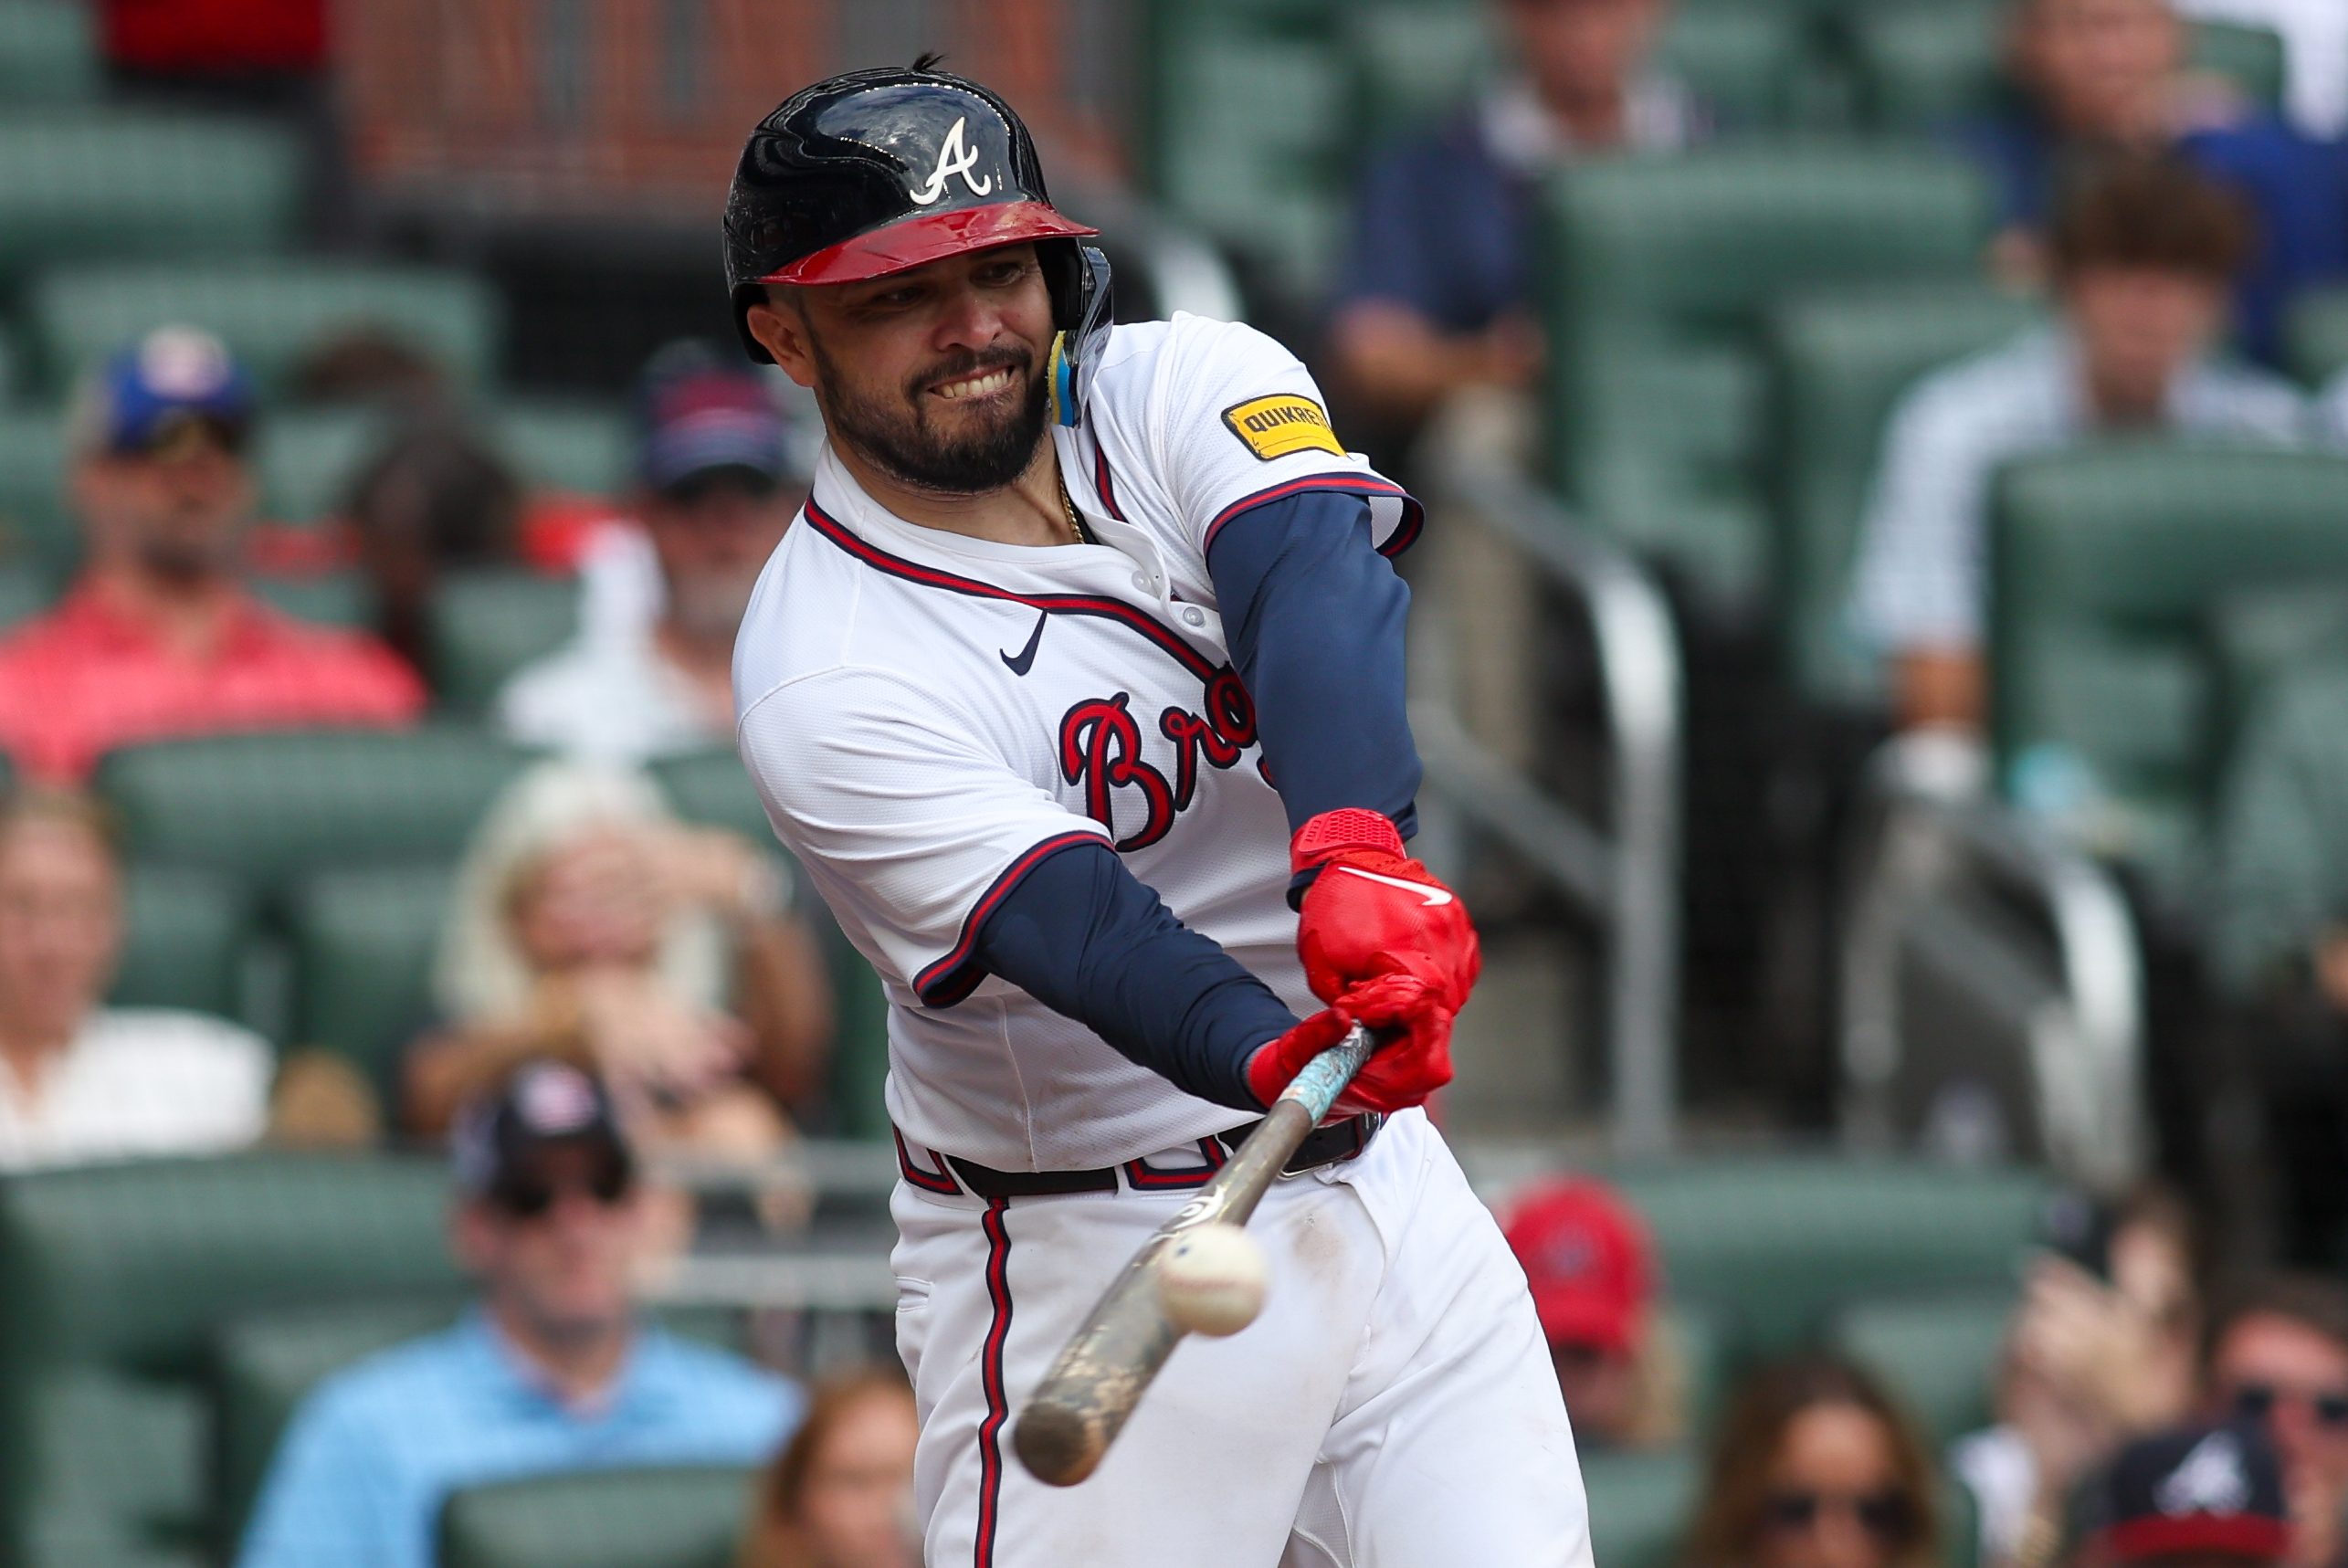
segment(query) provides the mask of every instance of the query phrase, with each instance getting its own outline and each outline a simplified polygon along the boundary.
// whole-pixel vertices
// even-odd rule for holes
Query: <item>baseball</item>
[[[1178,1236],[1161,1257],[1157,1266],[1160,1296],[1166,1316],[1178,1329],[1215,1336],[1232,1335],[1251,1323],[1261,1309],[1267,1290],[1269,1265],[1261,1246],[1243,1227],[1227,1223],[1203,1225]]]

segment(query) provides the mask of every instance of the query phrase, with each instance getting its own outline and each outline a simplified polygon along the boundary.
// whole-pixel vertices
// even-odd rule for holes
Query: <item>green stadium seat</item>
[[[46,275],[34,289],[28,307],[46,363],[59,379],[70,375],[154,326],[175,323],[203,327],[222,336],[268,395],[281,393],[305,356],[340,337],[363,330],[410,345],[438,365],[462,388],[484,387],[493,382],[502,325],[498,298],[489,283],[470,273],[343,262],[287,258],[203,265],[76,266]]]
[[[0,1549],[15,1548],[7,1561],[20,1568],[192,1568],[205,1561],[195,1550],[209,1509],[205,1456],[207,1413],[196,1389],[80,1368],[37,1382],[20,1408],[26,1415],[17,1438],[29,1443],[28,1463],[43,1484],[0,1539]]]
[[[2209,609],[2225,594],[2247,587],[2348,578],[2348,458],[2311,454],[2127,443],[2027,460],[2006,470],[1997,489],[1992,541],[1992,735],[2003,778],[2019,759],[2046,748],[2084,770],[2101,804],[2093,847],[2139,863],[2159,882],[2186,873],[2217,768],[2216,684],[2205,628]]]
[[[1918,1422],[1936,1450],[1961,1436],[1991,1424],[1998,1358],[2017,1298],[2008,1290],[1858,1302],[1837,1314],[1827,1338],[1840,1352],[1876,1373]]]
[[[2335,664],[2348,659],[2348,581],[2327,581],[2251,586],[2221,594],[2207,609],[2206,631],[2217,693],[2215,704],[2218,738],[2212,751],[2217,758],[2229,758],[2241,724],[2255,711],[2268,689],[2287,673],[2308,664]]]
[[[101,761],[95,787],[117,814],[131,859],[206,868],[249,879],[266,891],[289,879],[330,867],[453,859],[460,851],[488,805],[524,763],[527,754],[467,730],[428,728],[416,731],[321,730],[226,735],[123,748]]]
[[[376,620],[376,599],[372,584],[356,569],[340,569],[312,576],[294,577],[255,574],[247,584],[258,596],[283,613],[306,621],[353,629],[373,630]]]
[[[1669,1568],[1679,1560],[1684,1533],[1700,1500],[1700,1467],[1694,1453],[1680,1451],[1649,1454],[1610,1452],[1592,1448],[1579,1455],[1588,1509],[1593,1558],[1611,1568]]]
[[[1487,16],[1477,7],[1433,5],[1401,0],[1347,10],[1339,24],[1341,48],[1353,85],[1357,147],[1367,147],[1438,115],[1464,100],[1494,68],[1494,49]],[[1714,2],[1674,7],[1659,48],[1661,62],[1724,121],[1739,129],[1777,125],[1789,118],[1804,58],[1801,17],[1786,9]]]
[[[432,610],[432,681],[441,702],[454,711],[478,714],[487,710],[507,680],[521,667],[561,647],[577,629],[579,594],[577,583],[519,570],[483,569],[449,575],[436,590]]]
[[[709,1467],[573,1473],[464,1489],[450,1498],[440,1523],[441,1568],[731,1568],[750,1512],[755,1471],[739,1468]]]
[[[2311,387],[2321,387],[2348,366],[2348,288],[2307,291],[2291,306],[2286,318],[2285,350],[2291,370]]]
[[[821,898],[794,864],[797,909],[807,919],[825,954],[835,994],[835,1039],[829,1097],[835,1134],[852,1138],[882,1139],[890,1131],[881,1100],[888,1058],[886,995],[877,973],[842,933]],[[735,831],[789,858],[774,838],[761,803],[737,755],[727,750],[656,761],[650,768],[679,817]]]
[[[77,102],[97,97],[101,84],[100,54],[95,33],[95,15],[89,7],[68,0],[11,0],[0,5],[0,107],[15,110],[28,106]]]
[[[0,636],[45,611],[56,598],[55,578],[47,572],[29,563],[19,563],[0,566]]]
[[[1960,161],[1926,151],[1827,144],[1714,149],[1671,159],[1629,157],[1592,162],[1563,171],[1548,187],[1551,448],[1559,480],[1603,529],[1683,567],[1715,601],[1752,604],[1767,590],[1773,553],[1760,485],[1767,376],[1759,348],[1765,310],[1779,297],[1804,288],[1971,275],[1987,231],[1987,203],[1978,173]]]
[[[72,110],[44,117],[20,115],[0,120],[0,284],[9,285],[50,264],[87,265],[103,258],[175,260],[260,254],[283,247],[293,235],[300,202],[302,153],[291,133],[270,124],[186,116]]]
[[[298,410],[264,416],[258,427],[256,458],[262,515],[274,521],[307,525],[341,511],[362,466],[373,458],[391,437],[392,426],[383,416],[364,409]]]
[[[1826,1325],[1837,1309],[1870,1297],[2010,1285],[2016,1260],[2036,1235],[2046,1186],[2027,1171],[1964,1172],[1922,1163],[1790,1156],[1723,1159],[1608,1173],[1651,1227],[1675,1302],[1719,1310],[1732,1326],[1736,1359],[1784,1353]]]
[[[496,408],[490,421],[490,437],[526,485],[538,489],[609,497],[622,493],[628,486],[635,443],[625,416],[616,408],[597,404],[514,400]]]
[[[382,1350],[447,1326],[456,1318],[457,1303],[447,1293],[430,1293],[402,1299],[271,1310],[229,1319],[214,1334],[212,1355],[216,1400],[219,1535],[224,1544],[239,1539],[286,1424],[312,1388],[327,1375]]]
[[[330,869],[302,880],[291,895],[289,922],[295,959],[293,1038],[301,1045],[325,1047],[344,1057],[370,1079],[387,1110],[399,1105],[401,1057],[406,1046],[436,1016],[430,988],[431,966],[449,903],[452,874],[446,863]]]
[[[58,580],[79,555],[79,537],[68,519],[64,491],[66,458],[61,418],[51,414],[0,410],[0,559],[14,564],[32,564]]]
[[[1889,129],[1923,129],[1982,109],[1994,102],[1999,85],[1999,37],[2004,8],[1973,0],[1927,0],[1921,4],[1857,8],[1845,24],[1867,113],[1873,124]],[[2245,97],[2269,107],[2280,103],[2284,79],[2284,49],[2280,37],[2266,28],[2219,23],[2193,25],[2193,59],[2200,68],[2229,79]]]
[[[124,940],[121,960],[109,995],[114,1005],[184,1008],[232,1018],[238,1011],[240,970],[252,916],[247,889],[238,879],[195,868],[132,865],[126,870]]]
[[[1901,395],[1926,373],[2003,341],[2027,325],[2039,313],[2028,300],[1977,283],[1958,282],[1837,290],[1795,298],[1770,312],[1766,333],[1777,386],[1777,440],[1773,444],[1779,538],[1779,604],[1793,674],[1799,687],[1813,698],[1845,702],[1869,702],[1879,690],[1874,659],[1848,635],[1843,616],[1866,500],[1889,415]]]
[[[16,1175],[0,1182],[0,1552],[11,1563],[78,1564],[69,1549],[111,1531],[127,1546],[182,1545],[205,1524],[200,1496],[209,1441],[199,1402],[214,1328],[227,1318],[268,1306],[454,1290],[458,1277],[444,1243],[446,1174],[438,1162],[265,1152],[225,1159],[155,1161]],[[66,1554],[35,1552],[42,1541]]]

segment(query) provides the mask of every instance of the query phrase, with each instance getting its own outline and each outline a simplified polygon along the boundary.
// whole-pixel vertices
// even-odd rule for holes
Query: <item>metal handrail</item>
[[[1607,936],[1606,1036],[1612,1086],[1610,1132],[1616,1152],[1636,1158],[1667,1154],[1675,1142],[1678,1098],[1679,899],[1682,693],[1680,660],[1669,609],[1659,590],[1634,560],[1575,521],[1557,501],[1517,473],[1470,460],[1437,476],[1446,498],[1476,515],[1586,607],[1595,641],[1608,729],[1606,798],[1611,830],[1597,829],[1469,737],[1446,709],[1415,704],[1411,721],[1429,784],[1458,811],[1522,854],[1604,928]]]
[[[1870,772],[1877,826],[1863,848],[1840,953],[1844,1138],[1858,1146],[1882,1145],[1890,1137],[1889,1091],[1904,1058],[1901,1026],[1903,956],[1910,941],[1937,942],[1947,957],[1970,940],[1980,952],[1943,965],[1985,1010],[2013,1018],[2024,1040],[2042,1142],[2050,1165],[2100,1193],[2121,1194],[2143,1172],[2149,1154],[2143,1087],[2143,971],[2133,921],[2120,888],[2103,867],[2000,805],[1925,788],[1903,774],[1893,742]],[[2045,916],[2055,959],[2051,985],[2038,977],[2013,934],[1964,920],[1952,900],[1969,879],[1989,881],[2032,902]]]

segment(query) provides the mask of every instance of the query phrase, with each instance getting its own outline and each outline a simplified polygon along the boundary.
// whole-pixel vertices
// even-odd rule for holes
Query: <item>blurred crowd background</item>
[[[728,655],[753,578],[803,498],[822,432],[806,396],[738,353],[717,268],[717,206],[749,125],[816,77],[939,49],[1030,120],[1060,204],[1103,229],[1126,321],[1184,310],[1250,321],[1314,367],[1341,433],[1429,503],[1412,556],[1414,724],[1429,770],[1419,851],[1469,897],[1490,959],[1440,1115],[1526,1268],[1582,1445],[1600,1568],[1988,1568],[2348,1562],[2348,3],[2301,0],[0,0],[0,1568],[370,1564],[908,1568],[913,1408],[892,1354],[884,993],[775,844],[732,748]]]

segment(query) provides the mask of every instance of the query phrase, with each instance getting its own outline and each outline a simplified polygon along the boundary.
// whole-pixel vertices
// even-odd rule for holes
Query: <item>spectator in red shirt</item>
[[[163,328],[117,353],[84,389],[72,418],[70,489],[86,533],[88,562],[80,579],[58,607],[0,641],[0,742],[23,773],[45,784],[78,783],[108,749],[143,741],[229,731],[310,725],[398,725],[414,720],[426,698],[417,678],[375,638],[297,621],[260,604],[237,581],[237,545],[255,494],[244,456],[253,416],[250,384],[216,338],[185,328]]]

